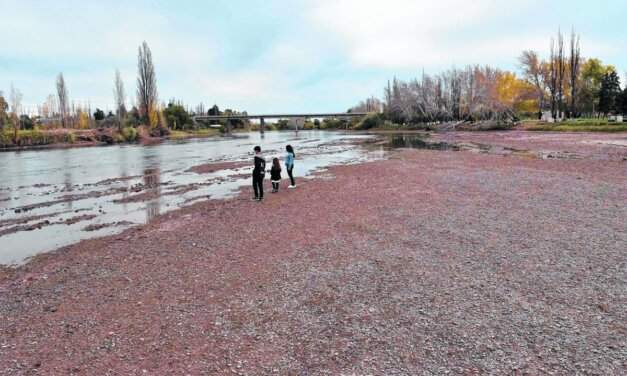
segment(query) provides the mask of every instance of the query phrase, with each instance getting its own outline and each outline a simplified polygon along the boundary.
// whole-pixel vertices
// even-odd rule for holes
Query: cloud
[[[0,61],[0,86],[9,85],[9,79],[22,89],[25,95],[25,102],[33,107],[54,90],[54,81],[58,72],[63,72],[69,87],[71,97],[78,103],[90,102],[97,106],[108,108],[112,107],[112,87],[115,68],[120,69],[125,82],[128,96],[132,98],[134,90],[137,50],[142,41],[146,40],[151,48],[159,82],[163,85],[165,97],[176,90],[170,90],[169,84],[176,82],[175,76],[203,75],[207,67],[214,65],[218,46],[208,35],[199,33],[188,33],[166,17],[167,13],[154,8],[118,3],[66,2],[61,1],[54,5],[40,6],[33,1],[12,2],[7,6],[3,5],[3,20],[0,24],[0,44],[5,62]]]
[[[387,69],[396,68],[410,68],[439,66],[452,60],[465,61],[481,53],[482,61],[511,53],[514,48],[520,49],[519,39],[515,34],[505,37],[498,34],[494,36],[473,35],[473,29],[478,28],[501,16],[503,3],[499,1],[489,0],[462,1],[454,0],[424,1],[398,0],[366,3],[357,0],[321,1],[311,12],[312,22],[333,35],[331,38],[339,41],[339,48],[347,51],[353,65]],[[517,9],[526,9],[532,6],[535,1],[508,1],[508,14]],[[535,41],[536,37],[526,38]]]
[[[369,95],[380,95],[385,81],[395,75],[404,78],[414,77],[422,69],[432,72],[468,64],[489,64],[508,69],[516,69],[516,58],[523,49],[536,49],[546,57],[550,38],[559,26],[582,25],[582,51],[585,56],[598,56],[608,63],[618,64],[625,60],[623,30],[617,23],[603,23],[608,15],[590,3],[578,2],[576,7],[566,5],[567,1],[513,0],[506,2],[494,0],[400,0],[374,1],[360,0],[252,1],[236,0],[211,2],[184,0],[176,3],[150,0],[97,2],[73,0],[42,1],[30,0],[0,0],[0,89],[7,90],[12,81],[24,94],[24,103],[35,106],[53,92],[56,73],[63,71],[74,101],[111,109],[114,69],[121,69],[129,99],[134,97],[137,47],[145,39],[150,45],[155,63],[160,97],[163,102],[175,97],[192,106],[200,102],[253,112],[286,111],[341,111]],[[625,9],[620,0],[615,0],[612,9]]]

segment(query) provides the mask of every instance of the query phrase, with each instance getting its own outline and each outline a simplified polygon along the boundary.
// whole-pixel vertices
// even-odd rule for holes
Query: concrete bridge
[[[227,132],[230,133],[231,129],[230,120],[241,120],[260,119],[260,125],[259,127],[260,133],[264,133],[265,123],[265,119],[298,119],[321,118],[337,118],[342,119],[347,118],[362,117],[368,114],[367,113],[363,113],[316,113],[294,114],[269,114],[253,115],[243,114],[221,115],[202,115],[193,117],[195,123],[197,120],[206,121],[211,121],[226,120],[227,124]]]

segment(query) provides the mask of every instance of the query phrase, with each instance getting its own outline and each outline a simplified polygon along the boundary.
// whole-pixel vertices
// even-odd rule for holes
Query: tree
[[[55,114],[55,110],[58,108],[56,98],[53,94],[49,94],[45,101],[42,105],[42,109],[41,114],[45,119],[53,118]]]
[[[505,72],[499,76],[497,83],[498,100],[503,107],[503,111],[508,111],[522,113],[536,113],[538,110],[537,102],[533,98],[535,95],[535,88],[528,82],[518,79],[514,73],[509,72]]]
[[[5,98],[4,99],[4,95],[2,91],[0,91],[0,130],[2,130],[7,123],[8,125],[8,115],[9,105]]]
[[[219,116],[221,113],[219,107],[215,104],[208,110],[207,114],[210,116]]]
[[[144,40],[138,51],[138,67],[137,90],[137,99],[139,106],[139,110],[141,114],[146,120],[149,126],[156,126],[156,119],[154,114],[156,109],[158,98],[155,70],[153,64],[151,51],[146,42]]]
[[[626,85],[620,96],[618,112],[622,113],[623,115],[627,115],[627,85]]]
[[[114,99],[116,107],[116,113],[118,117],[118,125],[121,131],[123,120],[126,115],[126,110],[125,105],[126,97],[125,93],[124,84],[119,70],[116,70],[115,74],[114,91]]]
[[[78,111],[78,128],[81,129],[88,129],[89,127],[89,116],[87,112],[82,109]]]
[[[9,94],[11,117],[12,121],[14,130],[14,141],[17,145],[19,135],[20,125],[20,121],[19,114],[21,107],[21,102],[23,97],[22,93],[11,84],[10,89],[10,96]]]
[[[168,127],[172,129],[185,129],[191,127],[193,124],[192,120],[189,114],[181,103],[177,103],[171,100],[168,105],[163,111],[165,118]]]
[[[358,105],[350,108],[348,112],[364,112],[368,113],[373,112],[381,112],[383,105],[379,99],[374,97],[370,97],[364,101],[360,101]]]
[[[126,125],[132,127],[136,127],[140,125],[141,121],[141,117],[137,108],[134,105],[128,113],[128,115],[126,119]]]
[[[548,86],[550,94],[550,99],[551,115],[554,119],[557,118],[557,108],[558,86],[558,69],[556,61],[555,41],[552,37],[550,47],[549,72],[549,77]]]
[[[195,115],[204,115],[205,113],[205,107],[203,103],[204,102],[200,102],[196,107],[194,113],[195,111]]]
[[[30,130],[34,128],[34,122],[27,114],[23,114],[19,116],[19,121],[21,125],[21,128]]]
[[[100,109],[98,107],[94,113],[94,119],[97,121],[101,121],[105,119],[105,112]]]
[[[69,107],[69,103],[68,92],[66,84],[64,78],[63,73],[59,73],[57,77],[56,85],[57,89],[57,95],[59,110],[59,114],[61,118],[62,127],[65,128],[67,124],[67,119]]]
[[[565,106],[564,95],[565,93],[564,84],[566,77],[565,75],[566,71],[566,58],[564,52],[564,39],[562,33],[558,29],[556,65],[557,71],[557,101],[559,114],[559,118],[563,117],[565,110]]]
[[[526,80],[534,86],[537,97],[539,111],[542,111],[545,107],[547,83],[545,79],[546,75],[546,70],[545,68],[546,64],[541,61],[536,51],[527,50],[523,52],[519,58],[519,62]]]
[[[580,69],[581,62],[580,49],[580,37],[575,35],[574,28],[571,33],[570,44],[570,62],[569,66],[570,70],[569,72],[571,95],[570,112],[570,116],[574,117],[578,116],[577,107],[577,93]]]
[[[600,112],[606,115],[612,112],[618,111],[617,100],[622,95],[619,76],[614,69],[604,75],[601,85],[599,96],[599,112]]]

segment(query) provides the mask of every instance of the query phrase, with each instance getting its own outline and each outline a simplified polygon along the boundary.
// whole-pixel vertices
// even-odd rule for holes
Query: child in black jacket
[[[272,193],[274,193],[278,192],[281,178],[281,169],[278,157],[273,159],[272,167],[270,171],[271,176],[272,188],[273,188]]]
[[[255,152],[254,163],[254,167],[252,175],[252,180],[255,198],[252,200],[257,200],[259,201],[263,200],[263,194],[264,196],[263,187],[263,180],[265,176],[266,161],[261,153],[261,149],[259,146],[255,146],[254,150]]]

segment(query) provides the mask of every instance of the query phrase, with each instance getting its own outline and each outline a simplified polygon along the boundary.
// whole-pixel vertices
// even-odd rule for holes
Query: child
[[[263,190],[263,180],[265,176],[265,172],[266,162],[262,155],[260,146],[255,146],[254,149],[255,153],[254,162],[254,167],[252,175],[252,180],[255,198],[252,200],[262,201],[264,193]]]
[[[285,164],[287,172],[291,182],[291,185],[287,187],[291,189],[296,187],[295,181],[293,175],[294,161],[296,156],[292,146],[287,144],[286,149],[286,153],[287,151],[286,157]]]
[[[272,163],[272,167],[270,171],[271,175],[272,189],[273,187],[272,193],[274,193],[278,192],[281,178],[281,170],[280,163],[278,158],[274,158]]]

